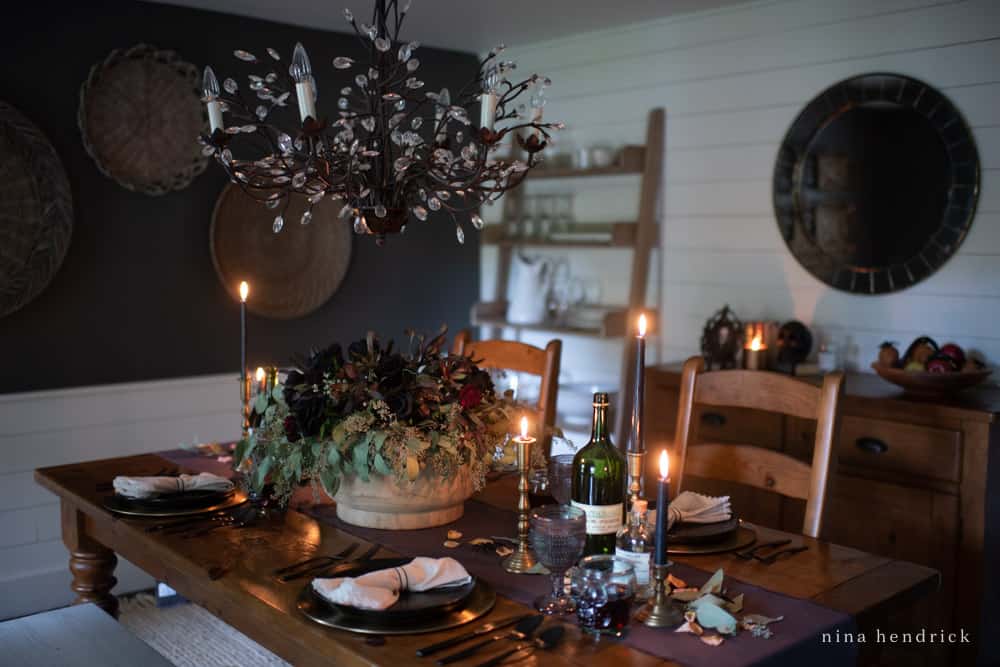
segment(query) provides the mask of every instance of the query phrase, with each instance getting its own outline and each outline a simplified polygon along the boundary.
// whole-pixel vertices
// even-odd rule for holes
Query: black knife
[[[419,649],[415,652],[417,656],[424,657],[445,649],[475,638],[515,624],[525,618],[533,615],[531,614],[524,614],[503,619],[492,623],[488,623],[475,630],[463,634]]]

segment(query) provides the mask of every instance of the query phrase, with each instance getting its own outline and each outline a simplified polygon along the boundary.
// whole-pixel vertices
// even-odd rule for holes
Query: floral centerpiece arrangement
[[[461,516],[464,500],[484,484],[487,469],[508,435],[513,402],[497,393],[489,374],[468,357],[442,353],[446,331],[428,340],[409,331],[409,351],[395,351],[393,341],[384,344],[372,333],[348,346],[345,352],[337,343],[297,360],[297,367],[268,395],[260,396],[254,406],[255,429],[236,449],[235,460],[245,466],[250,462],[249,483],[256,491],[273,483],[275,499],[284,504],[297,486],[307,481],[337,500],[338,517],[351,523],[384,528],[409,528],[442,524]]]

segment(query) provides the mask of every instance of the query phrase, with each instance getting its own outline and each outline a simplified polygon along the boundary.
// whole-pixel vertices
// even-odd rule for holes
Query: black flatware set
[[[545,619],[539,613],[518,616],[508,617],[491,623],[487,623],[476,629],[417,650],[417,656],[424,657],[480,637],[487,637],[463,649],[438,659],[436,665],[447,665],[473,656],[481,651],[506,640],[518,642],[514,647],[507,649],[479,664],[475,667],[490,667],[498,665],[517,654],[521,657],[525,657],[536,649],[550,650],[561,642],[564,632],[563,625],[552,625],[535,635]],[[512,627],[508,632],[496,632]]]

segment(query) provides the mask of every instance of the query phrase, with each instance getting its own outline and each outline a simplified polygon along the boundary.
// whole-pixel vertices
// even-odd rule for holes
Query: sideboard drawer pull
[[[715,412],[706,412],[701,415],[701,422],[710,426],[720,427],[726,425],[726,417],[722,414]]]
[[[870,437],[861,437],[856,440],[855,444],[858,449],[871,454],[884,454],[888,449],[888,445],[883,441],[879,439]]]

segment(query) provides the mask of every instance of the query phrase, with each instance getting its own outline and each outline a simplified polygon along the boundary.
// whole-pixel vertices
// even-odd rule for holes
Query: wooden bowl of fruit
[[[882,344],[877,361],[871,366],[880,377],[903,388],[906,393],[920,396],[933,397],[946,396],[976,385],[984,381],[991,373],[980,361],[969,356],[957,345],[952,342],[940,347],[934,340],[924,335],[914,341],[901,356],[894,343],[888,342]]]

